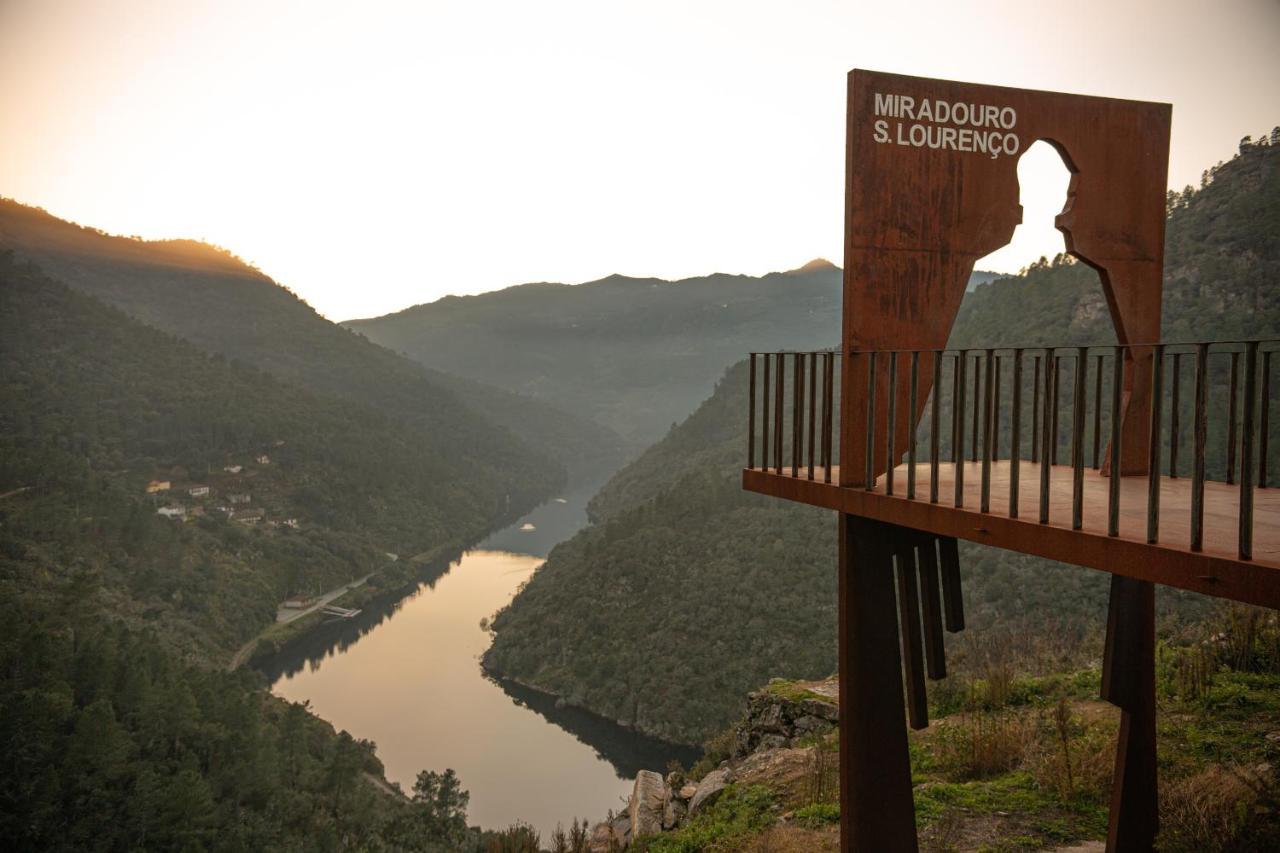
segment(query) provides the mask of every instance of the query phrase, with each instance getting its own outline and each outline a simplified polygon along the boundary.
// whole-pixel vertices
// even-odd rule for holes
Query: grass
[[[1098,698],[1100,672],[1096,666],[1030,677],[999,658],[997,648],[947,684],[931,687],[934,726],[908,736],[916,812],[923,850],[1037,851],[1105,837],[1120,712]],[[1280,615],[1231,611],[1229,623],[1206,624],[1200,644],[1162,647],[1157,664],[1159,789],[1161,816],[1160,850],[1168,852],[1213,851],[1228,853],[1280,848],[1280,724]],[[824,753],[786,775],[740,780],[733,793],[678,831],[644,842],[637,850],[671,853],[699,850],[744,853],[835,850],[841,809],[825,776],[834,766],[837,733],[814,742]],[[764,691],[788,700],[825,699],[796,681],[774,680]]]
[[[696,853],[734,850],[747,839],[763,832],[775,824],[779,809],[773,792],[765,786],[730,784],[714,803],[694,816],[676,831],[635,839],[630,849],[636,853]]]
[[[834,704],[831,698],[803,687],[799,682],[781,679],[774,679],[764,688],[763,692],[797,703],[807,700],[813,700],[829,704]]]

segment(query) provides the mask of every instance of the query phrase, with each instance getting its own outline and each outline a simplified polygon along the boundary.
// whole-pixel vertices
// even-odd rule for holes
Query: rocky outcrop
[[[735,727],[733,757],[694,783],[677,770],[664,777],[655,771],[643,770],[637,775],[626,813],[594,826],[589,849],[594,853],[616,853],[627,848],[634,839],[675,829],[690,817],[712,806],[732,782],[741,780],[750,785],[755,775],[769,775],[769,764],[788,759],[794,764],[796,755],[805,755],[805,751],[788,748],[806,745],[839,727],[838,686],[834,679],[812,682],[772,681],[765,689],[749,695],[747,716]]]
[[[839,719],[838,684],[834,679],[808,682],[789,682],[775,679],[764,689],[749,695],[747,715],[735,728],[734,758],[740,758],[759,751],[798,746],[828,734],[837,728]]]

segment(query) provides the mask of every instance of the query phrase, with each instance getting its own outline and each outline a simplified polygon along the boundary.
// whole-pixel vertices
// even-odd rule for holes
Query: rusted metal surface
[[[963,508],[970,505],[983,514],[1032,517],[1044,525],[1068,511],[1070,528],[1199,552],[1211,535],[1217,557],[1228,547],[1238,560],[1253,560],[1256,521],[1254,492],[1255,454],[1261,452],[1260,414],[1269,408],[1261,395],[1258,366],[1269,352],[1280,351],[1280,340],[1159,344],[1151,348],[1153,404],[1149,406],[1147,475],[1140,478],[1111,477],[1125,447],[1121,424],[1125,375],[1134,360],[1123,356],[1124,347],[1037,349],[1046,364],[1069,360],[1072,365],[1044,371],[1041,422],[1043,448],[1051,445],[1052,422],[1063,421],[1071,436],[1069,466],[1052,465],[1051,454],[1042,454],[1036,482],[1023,486],[1020,476],[1022,452],[1000,460],[994,458],[995,423],[1008,417],[1019,433],[1024,377],[1018,368],[1028,357],[1026,348],[994,349],[970,367],[992,378],[979,383],[980,451],[977,460],[956,464],[939,458],[948,456],[938,442],[938,420],[929,415],[931,436],[922,465],[913,430],[908,436],[907,460],[860,489],[901,498],[904,478],[909,484],[905,497]],[[1189,479],[1163,477],[1161,445],[1165,419],[1165,366],[1171,353],[1190,356],[1194,365]],[[910,412],[910,372],[896,365],[948,359],[957,367],[965,363],[962,352],[863,352],[852,361],[874,374],[872,365],[889,364],[887,384],[905,374],[907,401],[892,395],[884,398],[888,413],[873,405],[866,407],[868,442],[849,464],[866,472],[876,435],[883,433],[896,461],[905,453],[888,439]],[[789,445],[791,462],[782,468],[778,459],[762,459],[759,466],[777,473],[816,479],[817,472],[803,460],[816,457],[814,425],[800,415],[787,422],[774,408],[775,424],[785,431],[771,434],[775,455]],[[1237,355],[1243,375],[1236,392],[1241,408],[1238,435],[1208,425],[1211,364],[1225,366]],[[1216,483],[1212,501],[1206,499],[1208,454],[1212,448],[1219,462],[1228,457],[1232,438],[1238,455],[1236,485],[1225,491]],[[1105,436],[1107,458],[1098,470],[1084,463],[1090,409]],[[997,399],[994,379],[997,354],[1014,361],[1013,394]],[[1087,394],[1087,367],[1091,361],[1104,372],[1103,419],[1098,414],[1098,394]],[[955,401],[950,427],[953,441],[972,418],[968,406]],[[1263,532],[1263,563],[1280,560],[1280,542],[1272,541],[1274,523]],[[824,399],[820,427],[824,439],[833,432],[834,408]],[[794,375],[803,377],[808,354],[787,354]],[[793,385],[792,413],[805,411],[803,382]],[[748,398],[779,399],[777,385],[752,390]],[[1055,375],[1074,386],[1066,395],[1052,394]],[[1063,493],[1054,480],[1063,467],[1069,472],[1069,488]],[[950,387],[967,397],[972,388],[967,381],[953,381]],[[822,449],[823,481],[831,475],[826,446]],[[1219,393],[1229,394],[1225,369],[1218,378]],[[1137,516],[1144,522],[1136,536],[1131,521]],[[766,358],[765,374],[781,375]],[[1067,552],[1054,558],[1079,563]],[[938,411],[943,395],[935,395],[933,411]],[[921,382],[930,371],[917,371],[917,387]],[[991,542],[1018,550],[1019,543]],[[1171,430],[1176,412],[1169,410],[1167,420]],[[950,458],[969,459],[952,448]],[[1055,398],[1066,411],[1054,410]]]
[[[1151,851],[1158,829],[1156,743],[1154,584],[1113,575],[1111,586],[1101,688],[1101,697],[1122,709],[1113,779],[1111,811],[1107,847],[1111,851]]]
[[[892,543],[897,533],[891,526],[844,513],[839,518],[838,550],[840,739],[841,832],[843,849],[854,851],[917,851],[916,836],[897,624]]]
[[[1071,253],[1097,270],[1121,344],[1153,343],[1159,340],[1170,109],[1169,105],[970,84],[855,70],[849,74],[848,95],[844,332],[845,352],[884,349],[937,349],[945,346],[976,260],[1008,243],[1021,218],[1016,155],[1040,139],[1053,145],[1072,174],[1067,205],[1055,221]],[[1144,369],[1126,371],[1123,472],[1145,472],[1150,350],[1125,351]],[[851,371],[844,374],[843,418],[849,425],[841,450],[862,449],[867,393],[850,393],[862,378]],[[967,121],[931,121],[939,103],[949,112],[961,105]],[[875,477],[885,470],[885,436],[876,439]],[[856,485],[864,473],[845,466],[846,485]],[[928,103],[931,116],[917,114]],[[986,151],[975,142],[981,133]]]
[[[1024,488],[1020,516],[1012,519],[1003,513],[980,514],[975,506],[956,508],[947,501],[937,503],[887,496],[880,490],[851,489],[754,470],[743,470],[743,485],[746,490],[911,528],[936,535],[954,537],[1250,604],[1280,609],[1280,493],[1273,489],[1256,492],[1254,558],[1242,561],[1236,552],[1236,523],[1239,489],[1210,481],[1207,485],[1206,504],[1215,508],[1203,552],[1189,550],[1189,480],[1163,478],[1161,543],[1153,545],[1146,542],[1145,478],[1123,478],[1119,536],[1107,536],[1108,492],[1112,478],[1103,478],[1096,472],[1086,472],[1084,529],[1071,530],[1069,508],[1070,466],[1057,466],[1050,488],[1060,497],[1048,523],[1039,523],[1033,510],[1039,497]],[[1006,461],[992,476],[997,501],[1003,499],[1008,482]],[[952,483],[952,463],[943,463],[939,476],[944,493]],[[1265,528],[1260,524],[1263,513],[1268,516]],[[969,495],[976,499],[975,483]]]
[[[895,533],[899,615],[899,632],[901,637],[909,723],[916,730],[928,727],[928,714],[917,577],[916,551],[911,531],[898,528]]]

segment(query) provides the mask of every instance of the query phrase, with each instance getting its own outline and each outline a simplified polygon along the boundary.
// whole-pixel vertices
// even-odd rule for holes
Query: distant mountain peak
[[[836,265],[824,258],[819,257],[813,259],[796,269],[789,271],[795,273],[804,273],[837,269]]]

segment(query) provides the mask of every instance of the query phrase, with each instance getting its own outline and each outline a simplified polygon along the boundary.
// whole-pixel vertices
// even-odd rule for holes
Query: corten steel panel
[[[1057,149],[1072,174],[1066,207],[1056,220],[1071,254],[1098,270],[1120,344],[1144,344],[1159,341],[1170,105],[997,87],[855,70],[848,77],[847,167],[843,334],[844,352],[892,349],[940,349],[945,346],[976,260],[1007,244],[1022,217],[1016,168],[1018,156],[1037,140],[1046,140]],[[1128,475],[1146,471],[1150,350],[1138,348],[1126,369],[1121,468]],[[867,358],[852,357],[842,377],[841,459],[862,459],[866,448]],[[922,374],[916,411],[898,418],[895,447],[904,448],[912,425],[921,416],[932,382],[928,372]],[[887,400],[888,359],[879,360],[876,411],[882,419]],[[886,432],[876,430],[874,474],[885,471]],[[862,466],[848,465],[842,472],[842,485],[859,485],[866,477]],[[899,373],[900,399],[905,399],[907,376]],[[927,102],[931,116],[919,115]]]
[[[1071,529],[1069,466],[1055,466],[1050,522],[1041,524],[1032,508],[1039,500],[1035,489],[1021,493],[1022,511],[1018,518],[1007,517],[1007,477],[993,478],[993,503],[1000,510],[982,514],[977,508],[973,471],[969,471],[966,507],[884,495],[882,485],[875,492],[749,469],[743,471],[743,487],[750,491],[804,503],[941,536],[959,538],[1241,602],[1280,609],[1280,529],[1274,523],[1258,524],[1255,534],[1257,548],[1254,560],[1242,562],[1234,554],[1234,504],[1217,509],[1223,484],[1213,484],[1206,521],[1206,552],[1193,552],[1186,546],[1186,510],[1190,495],[1189,481],[1163,478],[1162,512],[1165,516],[1161,544],[1151,545],[1145,541],[1145,507],[1140,505],[1136,493],[1145,493],[1146,482],[1126,478],[1120,536],[1108,536],[1105,531],[1105,504],[1091,499],[1107,482],[1095,471],[1086,472],[1085,530]],[[1256,518],[1273,520],[1277,515],[1272,508],[1280,496],[1269,489],[1258,493],[1266,502]],[[942,494],[947,494],[952,481],[951,463],[941,466]]]

